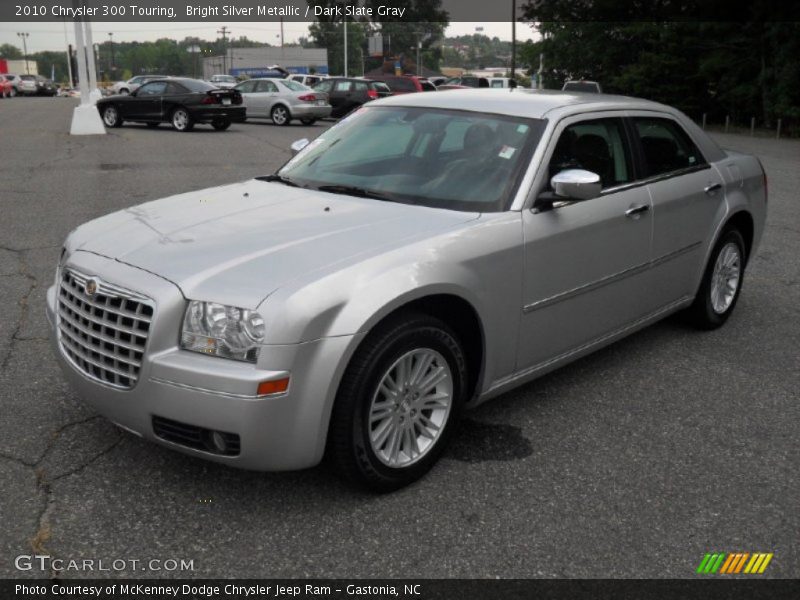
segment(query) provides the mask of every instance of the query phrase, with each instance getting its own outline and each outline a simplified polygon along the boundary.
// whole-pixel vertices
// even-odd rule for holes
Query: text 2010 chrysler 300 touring
[[[701,328],[723,325],[736,304],[746,265],[762,234],[766,212],[766,177],[757,158],[723,151],[683,114],[657,103],[607,95],[532,92],[518,89],[402,95],[365,106],[312,141],[293,144],[296,154],[276,175],[142,204],[84,224],[67,238],[48,301],[55,346],[69,380],[91,406],[127,430],[185,452],[243,468],[267,470],[297,469],[317,464],[326,452],[341,472],[378,490],[393,489],[419,478],[441,454],[462,408],[482,402],[683,308]]]

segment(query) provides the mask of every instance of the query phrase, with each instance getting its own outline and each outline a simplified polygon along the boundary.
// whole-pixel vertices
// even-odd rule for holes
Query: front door
[[[653,217],[648,186],[634,184],[635,178],[631,147],[622,119],[580,116],[567,119],[559,124],[546,152],[548,168],[547,181],[561,170],[580,168],[600,175],[603,191],[599,197],[584,201],[555,203],[553,209],[544,211],[524,210],[522,214],[525,264],[523,292],[523,313],[518,350],[518,371],[542,365],[613,333],[653,310],[653,303],[645,289],[650,258]]]

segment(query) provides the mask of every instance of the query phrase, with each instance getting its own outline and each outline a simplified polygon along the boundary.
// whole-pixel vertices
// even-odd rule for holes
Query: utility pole
[[[515,78],[516,61],[516,4],[517,0],[511,0],[512,4],[512,18],[511,22],[512,26],[512,38],[511,61],[510,76],[512,79]]]
[[[30,74],[27,55],[27,48],[26,41],[30,34],[22,32],[18,32],[17,35],[18,37],[22,38],[23,45],[24,49],[24,55],[26,70],[26,74]]]
[[[114,56],[113,35],[113,31],[108,33],[110,45],[110,55],[109,74],[114,70]]]
[[[344,20],[344,76],[347,77],[348,75],[348,37],[347,18],[345,15]]]
[[[222,35],[223,45],[223,70],[226,75],[227,73],[227,51],[226,36],[229,32],[228,26],[224,26],[216,32]]]

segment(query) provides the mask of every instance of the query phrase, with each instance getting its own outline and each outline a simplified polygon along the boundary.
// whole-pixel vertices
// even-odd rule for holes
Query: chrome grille
[[[151,300],[134,292],[86,276],[74,271],[65,269],[62,273],[59,292],[58,309],[58,322],[60,347],[75,367],[89,377],[117,388],[130,389],[134,387],[138,379],[153,314],[153,304]],[[87,293],[87,282],[97,282],[97,291],[92,294]]]

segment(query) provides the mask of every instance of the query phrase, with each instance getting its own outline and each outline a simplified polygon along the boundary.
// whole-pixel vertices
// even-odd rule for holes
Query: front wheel
[[[743,279],[746,260],[746,253],[744,241],[739,231],[735,229],[731,229],[723,234],[715,246],[709,258],[698,293],[692,305],[687,310],[687,316],[694,325],[702,329],[716,329],[726,322],[738,301]]]
[[[227,130],[231,124],[231,120],[217,120],[212,123],[212,127],[216,130],[221,131]]]
[[[174,129],[179,132],[190,132],[194,125],[193,120],[187,109],[180,107],[173,111],[171,121]]]
[[[282,126],[289,125],[291,120],[291,116],[287,108],[281,105],[277,105],[272,109],[271,114],[271,119],[275,125]]]
[[[122,126],[122,120],[119,113],[118,108],[112,105],[110,105],[103,108],[102,114],[102,118],[105,125],[110,128],[116,128]]]
[[[337,470],[348,479],[377,491],[391,491],[407,485],[423,476],[439,458],[451,436],[467,390],[467,372],[465,355],[457,337],[445,323],[428,315],[409,313],[387,322],[370,334],[355,353],[343,377],[333,409],[328,440],[328,455]]]

